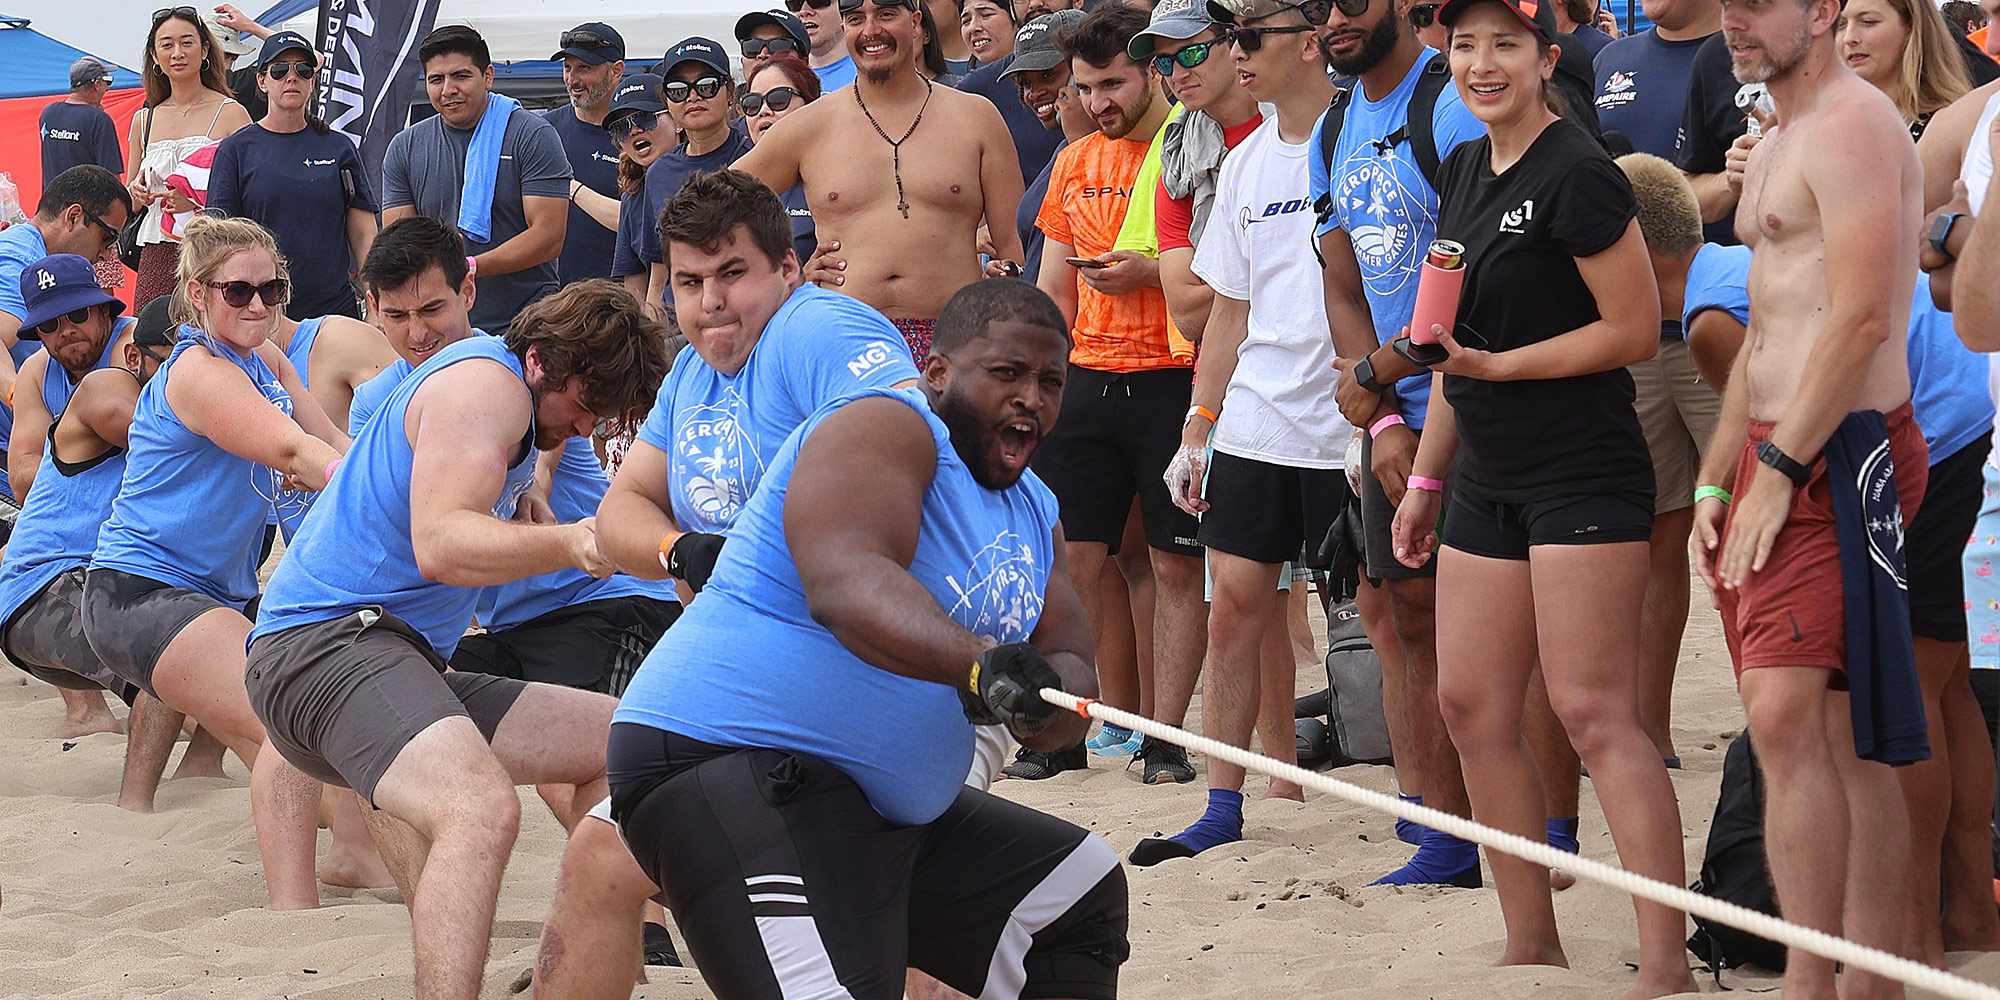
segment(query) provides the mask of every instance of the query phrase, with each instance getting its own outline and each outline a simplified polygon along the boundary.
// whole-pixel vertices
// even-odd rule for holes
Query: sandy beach
[[[163,784],[154,816],[133,815],[114,806],[124,737],[54,738],[62,707],[54,690],[9,669],[0,683],[0,997],[75,1000],[113,997],[354,1000],[412,996],[409,921],[394,892],[324,888],[322,909],[300,913],[266,912],[243,767],[230,757],[227,778],[174,779]],[[1622,893],[1586,883],[1557,896],[1557,910],[1573,969],[1489,967],[1501,945],[1500,913],[1492,890],[1365,888],[1367,882],[1402,863],[1410,849],[1394,839],[1390,817],[1315,794],[1305,803],[1259,800],[1265,780],[1251,776],[1246,842],[1150,869],[1130,870],[1132,959],[1124,968],[1121,993],[1132,998],[1434,998],[1438,1000],[1526,1000],[1613,997],[1630,984],[1635,953],[1632,906]],[[1686,769],[1676,772],[1690,873],[1699,865],[1726,745],[1743,724],[1718,626],[1699,590],[1677,684],[1676,741]],[[1046,782],[1001,781],[996,792],[1090,827],[1123,856],[1142,837],[1175,832],[1195,817],[1205,801],[1204,786],[1146,787],[1119,762],[1097,758],[1090,773],[1066,773]],[[502,890],[483,996],[502,999],[532,963],[563,843],[562,831],[531,791],[523,789],[523,829]],[[711,996],[692,970],[653,968],[635,998],[693,1000]],[[1582,850],[1590,858],[1616,860],[1588,779],[1584,783]],[[1954,969],[2000,985],[2000,956],[1954,956]],[[1394,789],[1387,767],[1349,767],[1332,773],[1377,791]],[[1776,978],[1724,972],[1729,988],[1775,992]],[[1324,682],[1302,673],[1301,694]],[[1717,991],[1712,977],[1697,972],[1706,992]]]

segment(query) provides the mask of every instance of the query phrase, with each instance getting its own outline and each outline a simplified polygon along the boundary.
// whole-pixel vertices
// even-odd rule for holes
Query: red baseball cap
[[[1553,0],[1447,0],[1438,11],[1438,21],[1447,26],[1452,25],[1464,11],[1482,2],[1496,3],[1505,7],[1517,17],[1524,26],[1542,36],[1545,40],[1553,42],[1558,34],[1554,18]]]

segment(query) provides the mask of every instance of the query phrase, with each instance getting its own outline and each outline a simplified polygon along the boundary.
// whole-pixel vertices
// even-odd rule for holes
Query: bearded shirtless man
[[[1903,340],[1916,266],[1924,173],[1896,108],[1836,58],[1837,0],[1725,0],[1723,26],[1738,81],[1767,83],[1778,111],[1748,163],[1737,221],[1739,235],[1757,251],[1748,280],[1753,316],[1725,395],[1717,436],[1698,482],[1695,558],[1723,613],[1749,722],[1768,782],[1767,833],[1774,882],[1787,919],[1894,952],[1903,946],[1909,829],[1897,781],[1889,766],[1857,757],[1857,738],[1874,745],[1862,750],[1881,757],[1880,727],[1858,732],[1850,713],[1848,672],[1874,671],[1878,694],[1895,668],[1907,667],[1910,687],[1916,683],[1909,633],[1883,628],[1859,658],[1848,655],[1844,599],[1857,584],[1843,582],[1840,550],[1882,541],[1900,563],[1900,524],[1914,514],[1927,468],[1922,436],[1910,416],[1910,385]],[[1784,993],[1795,1000],[1835,997],[1834,962],[1796,951],[1786,969]],[[1826,471],[1853,446],[1888,450],[1895,472],[1880,491],[1858,490],[1850,473]],[[1852,971],[1844,995],[1849,999],[1902,996],[1900,984]],[[1883,532],[1851,531],[1835,506],[1871,492],[1881,507],[1860,502],[1861,518],[1885,524]],[[1882,711],[1890,702],[1878,696],[1862,707]],[[1862,620],[1889,626],[1893,611]],[[1924,731],[1920,702],[1914,731]]]
[[[854,86],[807,105],[776,124],[735,166],[780,192],[803,182],[823,251],[819,281],[879,309],[902,331],[919,365],[927,358],[936,315],[953,292],[982,277],[977,242],[981,221],[990,219],[996,259],[1020,263],[1024,255],[1013,220],[1024,188],[1011,135],[991,101],[929,82],[917,73],[917,0],[839,0],[846,41],[859,73]]]

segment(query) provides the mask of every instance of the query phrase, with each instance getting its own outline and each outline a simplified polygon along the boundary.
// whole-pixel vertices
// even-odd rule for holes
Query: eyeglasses
[[[835,0],[784,0],[784,5],[790,12],[797,13],[804,7],[809,5],[816,10],[823,10],[833,6]]]
[[[742,55],[747,59],[758,58],[768,51],[774,57],[784,52],[799,52],[797,40],[789,37],[767,38],[751,38],[742,40],[741,45]]]
[[[209,287],[219,290],[225,302],[233,308],[244,308],[248,306],[254,293],[266,306],[274,306],[288,299],[290,284],[286,278],[274,278],[259,285],[244,281],[217,282],[211,281],[203,282]]]
[[[1442,4],[1420,4],[1410,7],[1408,14],[1408,19],[1412,26],[1418,28],[1426,28],[1435,23]]]
[[[1173,75],[1175,65],[1185,68],[1191,68],[1201,65],[1209,58],[1213,46],[1225,40],[1218,39],[1189,45],[1173,55],[1158,55],[1153,58],[1153,64],[1157,73],[1164,77]]]
[[[592,49],[603,48],[618,48],[618,44],[594,31],[584,30],[564,31],[559,37],[559,48],[579,47]]]
[[[692,84],[682,81],[667,82],[662,89],[668,103],[678,104],[685,103],[693,96],[705,100],[715,97],[723,88],[725,81],[719,77],[710,76],[697,79]]]
[[[155,28],[171,17],[177,17],[197,24],[201,23],[199,10],[191,6],[180,6],[157,9],[152,13],[152,21]]]
[[[1252,27],[1231,27],[1225,37],[1245,54],[1255,53],[1263,47],[1263,36],[1269,34],[1290,34],[1310,32],[1316,30],[1311,26],[1294,26]]]
[[[118,231],[112,228],[93,212],[81,205],[77,205],[86,219],[102,231],[115,242],[119,235]]]
[[[316,64],[311,62],[288,62],[272,62],[263,69],[265,73],[272,81],[281,81],[294,74],[302,81],[311,79],[316,74]]]
[[[72,310],[65,314],[48,320],[36,325],[34,329],[38,335],[47,336],[55,334],[65,319],[72,325],[81,325],[89,320],[93,308],[87,306]]]
[[[636,132],[650,132],[658,125],[658,114],[654,112],[635,111],[630,114],[606,122],[604,128],[615,137],[621,139],[627,137]]]
[[[761,94],[753,92],[742,94],[737,101],[744,116],[758,115],[767,104],[773,112],[784,112],[793,101],[800,98],[800,93],[792,87],[780,86]]]

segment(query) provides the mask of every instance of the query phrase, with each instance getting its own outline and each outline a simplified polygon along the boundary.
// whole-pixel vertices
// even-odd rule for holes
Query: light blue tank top
[[[100,536],[93,566],[114,569],[206,594],[224,604],[241,609],[257,594],[256,570],[266,518],[272,503],[273,470],[230,453],[187,428],[169,405],[166,394],[175,362],[190,347],[200,343],[218,358],[236,365],[271,404],[290,415],[293,401],[276,376],[254,352],[245,357],[193,327],[182,326],[170,358],[141,391],[130,429],[127,475]]]
[[[646,659],[624,695],[613,721],[644,724],[719,745],[774,748],[809,754],[835,764],[859,784],[882,817],[899,824],[924,824],[942,813],[955,796],[970,764],[974,733],[952,688],[887,672],[862,661],[812,618],[785,534],[783,516],[789,481],[802,443],[832,412],[858,399],[881,395],[898,399],[924,415],[936,444],[937,468],[923,502],[921,530],[911,571],[957,624],[997,642],[1026,641],[1039,621],[1051,569],[1058,508],[1052,493],[1031,472],[1005,491],[986,490],[973,479],[920,389],[871,389],[838,399],[809,418],[783,445],[731,533],[708,585]]]
[[[404,426],[409,402],[429,376],[463,360],[484,359],[502,362],[525,385],[521,362],[498,337],[473,336],[445,347],[398,385],[358,436],[311,517],[307,519],[269,582],[251,638],[343,616],[364,607],[379,606],[423,635],[442,658],[449,658],[472,617],[479,590],[435,583],[418,572],[411,536],[410,480],[414,455]],[[497,518],[512,517],[517,499],[532,483],[536,452],[532,445],[506,475],[503,490],[491,513]],[[524,440],[533,432],[523,427]]]
[[[0,624],[10,620],[19,609],[64,571],[89,562],[123,479],[127,462],[125,449],[113,447],[105,454],[81,463],[67,463],[56,460],[51,427],[51,440],[39,465],[36,484],[19,515],[0,561]]]
[[[65,410],[74,391],[74,385],[67,370],[51,356],[42,380],[42,397],[44,405],[52,420],[60,415]],[[92,371],[118,366],[115,353],[120,335],[135,321],[130,317],[119,317],[114,322],[111,333],[100,356],[91,367]]]
[[[274,476],[270,491],[275,498],[271,514],[267,521],[278,525],[288,546],[317,495],[313,491],[280,489],[282,477]],[[325,317],[316,317],[299,322],[285,353],[288,360],[293,366],[302,385],[311,391],[309,360],[313,345]]]

